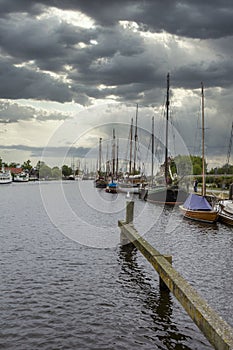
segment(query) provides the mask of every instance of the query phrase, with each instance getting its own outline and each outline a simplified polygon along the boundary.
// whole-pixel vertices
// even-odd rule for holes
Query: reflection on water
[[[60,349],[98,350],[102,349],[121,350],[181,349],[204,350],[211,348],[208,343],[172,294],[160,290],[158,274],[140,253],[131,246],[121,246],[118,221],[125,218],[126,199],[124,194],[113,195],[101,190],[97,191],[91,182],[65,182],[59,194],[56,190],[57,184],[45,182],[41,184],[43,194],[47,194],[42,201],[39,183],[15,184],[0,187],[1,196],[0,207],[1,212],[0,249],[0,348],[5,350]],[[228,323],[232,322],[232,296],[233,240],[232,229],[219,223],[215,226],[205,226],[182,219],[177,208],[165,208],[140,201],[135,196],[135,226],[155,248],[163,254],[173,255],[173,265],[222,316]],[[64,215],[63,207],[72,211],[72,215]],[[77,243],[68,237],[82,239],[83,244]],[[58,222],[51,220],[52,215]]]
[[[174,321],[173,312],[173,299],[169,290],[165,290],[159,287],[156,289],[151,285],[151,281],[145,273],[142,267],[138,264],[137,259],[139,253],[132,243],[119,247],[119,259],[121,266],[120,279],[122,274],[125,278],[126,273],[128,277],[128,281],[131,285],[131,289],[137,289],[140,291],[140,295],[142,302],[142,313],[150,316],[153,322],[150,325],[151,334],[146,336],[154,340],[158,348],[175,349],[191,349],[187,344],[191,341],[191,336],[179,330]],[[199,345],[198,349],[210,349],[211,347],[209,344],[205,344],[205,340],[200,339],[195,341],[200,344]]]

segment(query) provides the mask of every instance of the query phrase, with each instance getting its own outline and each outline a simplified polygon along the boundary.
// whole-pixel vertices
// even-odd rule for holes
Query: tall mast
[[[116,158],[116,179],[118,177],[119,167],[119,140],[117,137],[117,143]]]
[[[232,144],[233,132],[233,123],[232,121],[231,134],[229,143],[228,150],[226,165],[226,172],[228,172],[229,166],[230,157],[231,153]]]
[[[113,129],[113,138],[112,153],[112,175],[114,179],[115,173],[115,152],[116,154],[115,149],[115,129]]]
[[[130,153],[129,168],[129,174],[131,174],[132,170],[132,152],[133,146],[132,148],[133,142],[133,118],[131,118],[130,134]]]
[[[102,148],[101,141],[102,143],[102,138],[100,138],[99,141],[99,168],[98,166],[99,170],[99,175],[101,175],[101,165],[102,161],[101,157],[102,153]]]
[[[170,105],[169,98],[169,93],[170,83],[169,78],[170,80],[169,72],[167,75],[167,89],[166,106],[166,123],[165,140],[165,180],[167,184],[168,174],[168,129],[169,111],[169,103]]]
[[[138,103],[136,106],[136,115],[135,130],[134,142],[135,141],[134,147],[135,145],[134,150],[134,160],[133,173],[135,176],[136,167],[136,163],[137,147],[137,137],[138,139],[137,132],[137,127],[138,111]]]
[[[154,115],[152,118],[152,155],[151,170],[151,175],[152,179],[151,182],[153,186],[153,180],[154,174],[153,169],[154,171]]]
[[[205,134],[204,117],[204,89],[202,81],[201,83],[201,93],[202,111],[202,196],[205,196],[206,194],[205,174],[205,156],[204,152],[205,144]]]
[[[110,171],[110,167],[109,154],[109,145],[107,142],[106,160],[106,171],[105,175],[106,177],[109,176]]]

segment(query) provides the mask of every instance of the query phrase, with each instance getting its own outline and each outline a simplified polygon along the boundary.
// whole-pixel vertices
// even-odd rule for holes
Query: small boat
[[[205,197],[197,194],[191,193],[183,204],[179,206],[179,208],[183,214],[185,218],[191,219],[197,221],[209,223],[213,223],[217,221],[219,214],[217,210],[212,208],[210,204]]]
[[[75,176],[76,175],[72,174],[68,176],[67,180],[75,181]]]
[[[29,180],[29,174],[23,171],[24,172],[18,173],[20,174],[15,174],[13,178],[13,182],[28,182]]]
[[[119,182],[118,185],[118,192],[124,193],[139,194],[139,186],[134,186],[131,184]]]
[[[118,184],[116,182],[112,182],[108,184],[105,190],[106,192],[111,193],[117,193],[118,191]]]
[[[10,171],[8,170],[6,171],[4,167],[4,164],[2,164],[2,168],[0,172],[0,184],[8,184],[12,182],[12,176]]]
[[[139,194],[139,191],[141,187],[145,184],[146,184],[146,179],[145,175],[142,174],[130,175],[127,174],[124,178],[123,181],[119,181],[118,184],[118,192],[128,193],[129,192],[135,194]]]
[[[190,194],[182,206],[181,204],[179,207],[184,217],[197,221],[209,223],[213,223],[217,221],[219,215],[219,211],[215,207],[210,205],[209,200],[208,202],[206,194],[205,175],[205,169],[204,146],[204,129],[205,131],[204,124],[204,95],[203,84],[201,84],[202,109],[202,195],[194,194]]]
[[[219,221],[227,224],[233,226],[233,200],[229,199],[225,200],[223,200],[218,203],[219,211]]]
[[[10,172],[0,172],[0,184],[7,184],[12,182],[12,177]]]
[[[107,183],[106,179],[102,177],[98,177],[98,178],[94,180],[94,184],[96,188],[105,188],[107,187]]]

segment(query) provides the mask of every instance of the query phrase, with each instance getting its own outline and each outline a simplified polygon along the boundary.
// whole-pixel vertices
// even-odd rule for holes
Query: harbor
[[[1,0],[1,47],[0,138],[0,267],[0,350],[233,350],[233,187],[232,46],[233,3],[229,1],[106,1],[17,1]]]
[[[2,221],[1,228],[1,330],[0,343],[2,348],[9,349],[27,349],[76,348],[85,349],[184,349],[214,349],[172,294],[160,290],[159,279],[153,268],[136,249],[128,250],[127,246],[121,244],[118,221],[125,218],[127,197],[124,193],[110,194],[94,187],[92,181],[44,181],[1,186],[1,195],[8,198],[7,203],[1,202]],[[222,223],[206,224],[187,220],[182,217],[177,207],[162,206],[143,201],[134,195],[134,226],[149,243],[165,255],[172,255],[172,265],[232,328],[232,257],[233,251],[231,227]],[[59,188],[66,201],[67,209],[59,200]],[[56,212],[49,204],[58,199]],[[68,219],[59,220],[59,215],[63,211]],[[67,207],[73,215],[70,220]]]

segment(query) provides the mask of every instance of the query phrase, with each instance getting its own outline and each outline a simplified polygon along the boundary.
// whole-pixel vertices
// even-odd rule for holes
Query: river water
[[[16,350],[52,349],[109,350],[193,349],[204,350],[213,348],[208,342],[171,293],[160,291],[158,275],[140,253],[121,246],[118,220],[125,219],[126,194],[110,194],[95,188],[91,181],[71,181],[62,183],[56,182],[15,183],[0,186],[1,227],[0,232],[1,248],[0,261],[0,348]],[[183,220],[177,208],[166,208],[141,201],[135,196],[135,214],[134,225],[142,235],[162,253],[173,255],[173,265],[220,315],[227,322],[233,327],[232,277],[233,259],[233,229],[220,223],[208,225]]]

